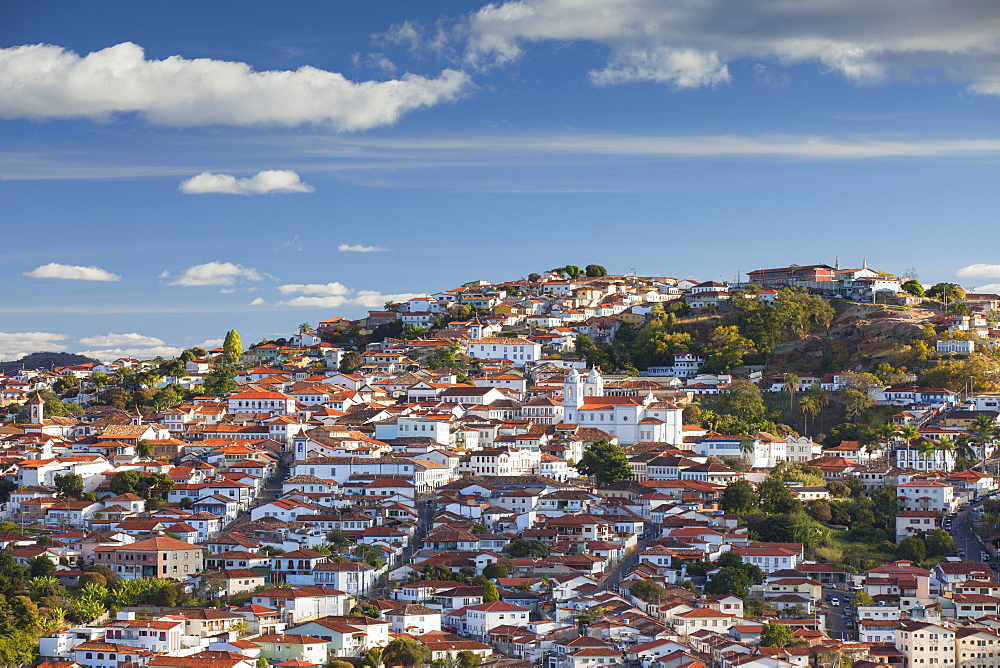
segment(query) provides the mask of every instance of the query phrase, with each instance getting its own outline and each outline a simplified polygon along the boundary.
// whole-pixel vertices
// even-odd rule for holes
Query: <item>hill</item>
[[[5,362],[0,362],[0,373],[7,374],[13,373],[21,369],[37,369],[58,367],[89,363],[98,363],[98,360],[77,354],[61,352],[35,352],[27,355],[18,360]]]

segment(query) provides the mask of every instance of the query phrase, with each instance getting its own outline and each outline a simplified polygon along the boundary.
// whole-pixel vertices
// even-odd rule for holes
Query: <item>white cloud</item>
[[[341,296],[313,297],[300,296],[289,300],[277,302],[279,306],[307,307],[314,308],[334,308],[342,306],[349,302],[348,298]]]
[[[254,299],[248,304],[251,306],[257,306],[262,305],[266,303],[264,299],[259,297]]]
[[[137,333],[116,334],[110,333],[106,335],[92,336],[79,339],[80,345],[99,347],[124,346],[128,345],[135,346],[161,346],[165,343],[159,338],[141,335]]]
[[[961,0],[956,3],[942,3],[937,0],[811,0],[804,2],[760,0],[735,4],[721,0],[679,3],[642,0],[511,0],[492,3],[443,27],[441,22],[424,26],[408,23],[394,26],[379,38],[415,51],[431,51],[446,57],[461,51],[457,58],[476,67],[501,66],[521,58],[530,44],[538,42],[593,42],[609,49],[609,67],[591,72],[593,82],[603,85],[640,81],[664,82],[682,88],[719,84],[729,79],[728,62],[744,59],[780,66],[810,63],[864,85],[895,79],[922,81],[948,79],[965,83],[977,94],[1000,95],[1000,18],[994,0]]]
[[[54,351],[64,351],[67,347],[60,342],[69,338],[65,335],[56,333],[40,332],[0,332],[0,360],[16,360],[31,352]]]
[[[978,286],[971,292],[978,293],[983,293],[1000,294],[1000,283],[993,283]]]
[[[177,276],[173,276],[167,271],[163,272],[160,277],[164,279],[173,279],[168,281],[168,285],[185,286],[228,286],[247,281],[259,281],[263,279],[264,275],[255,269],[229,262],[210,262],[187,268]]]
[[[324,284],[288,284],[278,286],[278,290],[285,294],[290,294],[299,293],[311,295],[328,296],[340,296],[348,294],[350,290],[338,281]]]
[[[141,359],[150,359],[160,356],[166,358],[172,358],[180,355],[183,349],[179,347],[160,345],[162,346],[138,347],[122,347],[94,350],[88,350],[80,351],[78,354],[84,355],[104,361],[111,361],[121,357],[133,357]]]
[[[377,291],[367,290],[354,291],[338,282],[324,284],[291,284],[279,286],[278,290],[285,294],[301,293],[301,295],[287,300],[277,302],[278,306],[304,307],[311,308],[335,308],[345,306],[359,306],[367,308],[378,308],[383,306],[386,301],[405,301],[414,297],[426,296],[422,293],[412,293],[384,294]]]
[[[961,268],[956,271],[956,276],[963,278],[1000,278],[1000,264],[984,264],[980,263],[966,266]]]
[[[122,277],[95,266],[88,267],[84,266],[68,265],[56,263],[50,263],[38,267],[33,270],[24,273],[25,276],[35,278],[50,278],[55,279],[111,282],[119,281]]]
[[[660,47],[651,51],[629,50],[617,54],[607,69],[590,71],[590,78],[597,85],[613,85],[637,81],[649,81],[659,83],[670,83],[679,88],[693,88],[727,83],[731,79],[727,66],[721,62],[717,53],[703,53],[692,49],[677,50],[666,47]]]
[[[201,58],[190,60],[177,55],[160,60],[147,59],[141,46],[126,42],[81,56],[60,46],[40,44],[0,48],[0,118],[87,118],[104,121],[119,114],[136,113],[151,122],[170,126],[229,125],[268,125],[290,127],[306,124],[323,125],[339,131],[352,131],[393,124],[408,111],[453,100],[470,86],[471,79],[463,72],[447,68],[436,78],[407,74],[393,80],[352,82],[341,74],[306,66],[294,71],[254,71],[248,63]]]
[[[377,246],[368,246],[360,244],[340,244],[338,247],[338,251],[345,252],[357,252],[362,253],[387,251],[390,249]]]
[[[206,340],[199,344],[193,347],[200,347],[209,350],[216,348],[222,347],[224,343],[224,338],[215,338]]]
[[[217,174],[205,172],[184,181],[179,186],[180,191],[187,194],[234,194],[241,195],[279,193],[309,193],[315,191],[312,186],[302,182],[298,174],[290,170],[265,170],[251,177],[239,178],[226,174]]]

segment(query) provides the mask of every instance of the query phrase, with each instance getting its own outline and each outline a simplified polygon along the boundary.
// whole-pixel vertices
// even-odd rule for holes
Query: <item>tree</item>
[[[230,393],[236,390],[236,385],[235,378],[236,372],[235,367],[227,363],[222,364],[218,364],[204,376],[204,389],[205,393],[213,396],[219,396]]]
[[[381,668],[383,663],[384,655],[382,650],[378,648],[373,648],[366,653],[361,665],[367,668]]]
[[[482,663],[482,659],[480,655],[469,650],[462,650],[456,655],[459,663],[459,668],[474,668]]]
[[[541,274],[540,274],[536,272],[532,272],[527,276],[527,280],[530,282],[536,282],[541,278]]]
[[[915,279],[911,279],[902,283],[900,287],[903,291],[915,296],[921,297],[925,297],[925,290],[921,282]]]
[[[45,555],[41,554],[28,560],[28,576],[32,578],[36,578],[49,576],[53,576],[56,571],[56,566],[54,562]]]
[[[362,355],[356,351],[349,351],[342,356],[339,366],[339,370],[343,373],[353,373],[363,365],[364,361]]]
[[[142,458],[148,458],[152,456],[154,451],[154,444],[152,441],[145,439],[141,439],[137,442],[136,451],[137,455]]]
[[[579,267],[574,265],[567,265],[560,270],[571,279],[575,279],[579,277],[584,271]]]
[[[108,583],[107,579],[101,573],[93,572],[82,572],[78,579],[78,587],[82,589],[89,584],[98,585],[96,586],[106,587]]]
[[[797,501],[787,485],[779,480],[769,477],[757,485],[758,504],[762,511],[769,514],[787,513],[796,506]]]
[[[792,630],[786,625],[774,623],[764,625],[761,635],[759,645],[761,647],[792,647],[795,641]]]
[[[243,351],[243,347],[239,333],[234,328],[226,333],[223,345],[223,355],[229,363],[235,365],[240,361]]]
[[[485,567],[482,572],[483,577],[490,579],[500,579],[509,577],[509,569],[505,564],[498,562],[494,562]]]
[[[602,277],[607,275],[607,271],[603,266],[595,264],[590,264],[585,267],[585,272],[587,277]]]
[[[308,322],[302,322],[298,327],[298,332],[300,333],[311,332],[312,330],[311,324]]]
[[[550,551],[547,545],[541,541],[533,540],[528,540],[521,538],[516,538],[507,544],[504,550],[511,558],[542,558],[547,557]]]
[[[621,481],[630,480],[633,475],[627,458],[621,446],[612,443],[605,439],[594,442],[588,447],[575,467],[581,474],[595,478],[598,485],[605,485]]]
[[[428,661],[429,651],[426,646],[409,637],[397,637],[388,643],[383,651],[383,662],[387,665],[418,666]]]
[[[629,589],[631,594],[642,601],[654,603],[666,598],[668,595],[666,588],[659,583],[648,580],[639,579],[633,583]]]
[[[64,474],[56,474],[54,477],[54,485],[57,491],[58,498],[79,500],[84,495],[84,479],[80,474],[70,473]]]
[[[830,522],[832,518],[831,504],[824,500],[818,499],[808,502],[805,507],[807,514],[818,522],[825,523]]]
[[[256,663],[256,668],[270,668],[270,664],[265,657],[262,656],[257,658]]]
[[[934,285],[926,291],[926,295],[941,302],[946,305],[952,301],[959,299],[964,299],[965,295],[964,289],[960,286],[954,283],[941,282]]]
[[[144,475],[139,471],[131,470],[121,471],[113,475],[109,484],[111,492],[116,495],[129,494],[127,493],[136,494],[138,485]]]
[[[706,369],[717,372],[726,371],[734,367],[742,365],[744,357],[756,352],[756,347],[752,340],[742,337],[738,326],[733,325],[729,326],[719,326],[714,329],[705,348],[707,355]]]
[[[874,599],[867,592],[859,591],[854,596],[852,600],[852,604],[855,609],[860,606],[869,606],[874,605]]]
[[[483,595],[482,597],[483,603],[486,603],[500,600],[500,594],[495,584],[491,581],[487,580],[483,587]]]
[[[907,559],[918,563],[927,558],[927,551],[925,543],[922,538],[914,537],[907,537],[899,541],[897,553],[901,559]]]
[[[939,528],[925,536],[925,545],[928,556],[933,557],[943,557],[954,556],[956,553],[956,548],[953,537],[945,530]]]
[[[741,478],[727,484],[726,488],[723,490],[720,501],[723,511],[727,513],[736,513],[738,514],[750,512],[756,509],[758,504],[758,497],[750,483]]]

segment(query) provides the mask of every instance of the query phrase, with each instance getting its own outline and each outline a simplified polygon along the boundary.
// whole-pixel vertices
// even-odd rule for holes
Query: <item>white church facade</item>
[[[593,368],[584,380],[575,369],[570,369],[564,387],[563,401],[564,411],[563,423],[598,428],[616,435],[621,444],[626,445],[641,442],[664,442],[680,446],[683,442],[683,431],[682,408],[672,403],[656,401],[651,392],[641,396],[605,396],[603,377]]]

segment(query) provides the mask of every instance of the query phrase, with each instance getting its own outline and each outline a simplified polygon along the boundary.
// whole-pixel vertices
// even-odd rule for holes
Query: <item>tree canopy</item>
[[[585,451],[579,462],[576,464],[576,468],[581,474],[595,478],[599,486],[631,479],[633,475],[627,458],[621,446],[614,444],[607,440],[599,440],[590,445]]]

